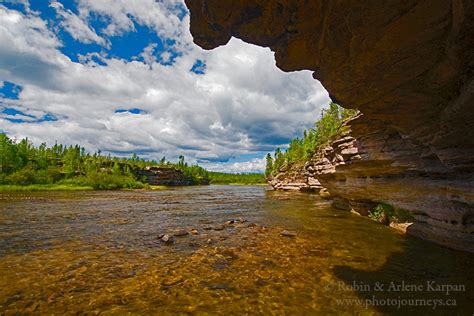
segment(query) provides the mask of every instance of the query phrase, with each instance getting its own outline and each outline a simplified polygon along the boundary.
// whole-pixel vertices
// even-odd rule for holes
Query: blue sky
[[[79,143],[91,151],[99,150],[120,156],[136,152],[142,157],[158,159],[164,156],[173,160],[183,153],[190,162],[198,162],[209,169],[236,172],[254,172],[263,170],[265,153],[285,144],[312,124],[329,100],[328,95],[320,83],[312,79],[310,72],[284,73],[275,68],[272,51],[232,39],[228,45],[206,52],[193,44],[189,28],[189,15],[183,2],[179,0],[158,1],[152,0],[117,0],[112,3],[107,0],[0,0],[0,118],[0,130],[15,138],[27,137],[36,144],[43,142],[71,144]]]

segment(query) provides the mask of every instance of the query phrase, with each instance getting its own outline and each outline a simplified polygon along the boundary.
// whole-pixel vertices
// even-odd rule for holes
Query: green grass
[[[165,190],[169,188],[168,186],[162,185],[147,185],[146,184],[145,189],[152,190]]]
[[[0,185],[0,192],[8,192],[31,191],[76,191],[97,190],[90,186],[85,185],[63,184],[34,184],[30,185]],[[266,183],[222,183],[218,185],[246,186],[266,186]],[[145,184],[143,189],[148,190],[165,190],[170,188],[168,186],[160,185],[149,185]],[[129,189],[125,188],[120,190],[137,190],[133,188]]]
[[[67,184],[54,184],[46,185],[34,184],[32,185],[0,185],[0,192],[5,192],[28,191],[78,191],[93,190],[93,187],[89,186],[65,185]]]

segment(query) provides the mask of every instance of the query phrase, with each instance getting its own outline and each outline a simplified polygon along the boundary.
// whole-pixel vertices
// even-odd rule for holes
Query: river
[[[56,313],[156,314],[163,315],[217,313],[222,314],[290,314],[294,315],[347,314],[462,314],[471,315],[474,311],[474,255],[451,250],[400,234],[390,228],[353,214],[332,208],[329,201],[312,194],[276,192],[262,186],[203,186],[154,191],[107,191],[4,193],[0,199],[0,314],[29,313]],[[157,235],[195,229],[194,234],[174,237],[174,243],[168,244],[158,239]],[[282,236],[283,230],[297,233],[296,237]]]

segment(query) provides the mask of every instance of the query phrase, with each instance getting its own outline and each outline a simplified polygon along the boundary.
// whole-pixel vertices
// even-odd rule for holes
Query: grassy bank
[[[36,184],[31,185],[0,185],[0,192],[7,192],[30,191],[77,191],[94,190],[93,186],[79,186],[75,185],[55,184],[48,184],[44,185]]]
[[[266,185],[267,181],[264,175],[260,173],[235,173],[212,172],[208,172],[209,178],[211,184],[222,185]]]
[[[101,190],[108,190],[106,189],[97,189],[91,186],[86,186],[63,184],[48,184],[44,185],[38,184],[31,185],[0,185],[0,192],[12,192],[45,191],[78,191]],[[157,185],[145,185],[141,188],[124,188],[108,189],[111,190],[149,190],[153,191],[164,190],[171,188],[167,186]],[[222,183],[217,185],[243,186],[265,186],[268,184],[262,183]]]
[[[30,191],[77,191],[100,190],[108,190],[106,189],[96,189],[91,186],[87,186],[64,184],[48,184],[44,185],[38,184],[31,185],[0,185],[0,192],[7,192]],[[165,190],[170,187],[159,185],[145,185],[141,188],[137,189],[132,188],[130,189],[117,189],[120,190]]]
[[[222,185],[239,186],[266,186],[269,184],[265,183],[218,183],[215,185]]]

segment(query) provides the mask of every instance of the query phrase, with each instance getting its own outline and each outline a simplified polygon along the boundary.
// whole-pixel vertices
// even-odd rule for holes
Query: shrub
[[[137,188],[143,188],[144,184],[136,180],[132,176],[112,174],[96,172],[92,172],[87,174],[86,178],[89,185],[96,189],[111,189],[130,188],[128,189]]]
[[[27,185],[35,183],[36,177],[35,178],[36,175],[34,170],[30,168],[24,168],[11,174],[6,177],[5,178],[5,183],[8,184],[12,184]]]
[[[371,211],[369,213],[368,217],[374,220],[387,225],[393,222],[400,223],[413,222],[413,217],[409,211],[399,208],[395,208],[388,204],[384,203],[380,203]]]
[[[390,218],[393,214],[393,207],[390,205],[383,203],[382,203],[376,206],[371,212],[370,210],[368,217],[378,222],[388,225],[390,222]]]

